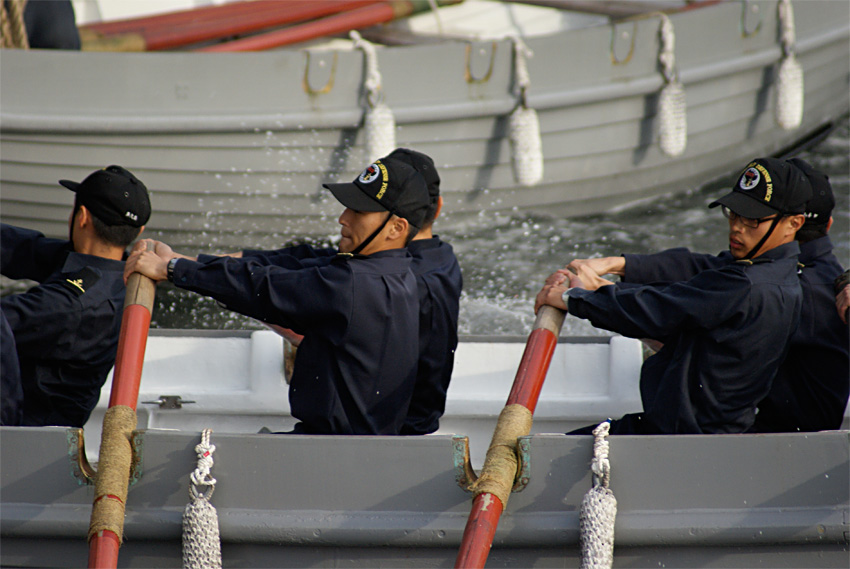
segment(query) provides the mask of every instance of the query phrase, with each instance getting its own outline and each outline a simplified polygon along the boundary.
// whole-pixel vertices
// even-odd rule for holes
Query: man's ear
[[[437,208],[434,216],[434,220],[436,220],[439,216],[440,215],[443,204],[443,200],[442,196],[438,196],[437,203]]]
[[[389,240],[394,240],[399,239],[406,240],[408,232],[410,226],[408,220],[395,215],[389,224],[390,230],[387,236]]]
[[[85,205],[80,205],[78,209],[77,223],[79,227],[84,227],[92,223],[92,215]]]
[[[792,230],[796,232],[802,227],[806,219],[804,215],[795,215],[789,217],[789,223]]]

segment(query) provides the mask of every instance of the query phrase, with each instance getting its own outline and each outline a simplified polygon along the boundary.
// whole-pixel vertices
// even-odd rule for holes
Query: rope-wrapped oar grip
[[[548,362],[565,318],[565,311],[544,304],[538,311],[534,326],[507,404],[500,414],[485,460],[481,474],[471,488],[476,496],[483,493],[490,493],[496,496],[505,508],[513,487],[518,469],[517,446],[519,437],[527,436],[530,432],[533,419],[533,412]],[[543,374],[538,378],[537,373]]]
[[[133,272],[128,279],[126,290],[124,308],[126,308],[131,305],[141,305],[148,309],[152,313],[155,295],[155,289],[156,283],[151,279],[137,272]],[[147,250],[152,252],[156,249],[152,242],[147,242]]]
[[[500,414],[485,460],[481,475],[472,485],[471,489],[476,496],[483,493],[491,493],[501,501],[503,508],[507,505],[515,480],[518,469],[517,446],[519,437],[527,436],[530,432],[532,424],[532,413],[521,405],[513,404],[505,407]]]
[[[89,542],[96,533],[105,530],[112,531],[122,541],[125,507],[128,489],[129,478],[133,455],[132,446],[132,434],[136,427],[137,419],[135,409],[120,405],[111,407],[105,412],[97,475],[95,479],[95,495],[88,534]]]
[[[543,329],[550,331],[557,337],[560,333],[567,312],[551,306],[547,305],[543,305],[539,308],[533,328],[534,330]]]

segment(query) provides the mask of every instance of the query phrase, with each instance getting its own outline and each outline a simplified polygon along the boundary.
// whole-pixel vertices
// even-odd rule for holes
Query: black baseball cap
[[[79,183],[67,180],[58,180],[61,185],[75,192],[78,197],[78,203],[85,206],[99,219],[107,225],[126,225],[134,227],[141,227],[148,221],[151,213],[151,206],[147,189],[133,174],[121,166],[112,165],[96,171]]]
[[[774,158],[759,158],[749,163],[737,180],[730,193],[709,204],[709,208],[724,205],[740,216],[757,219],[770,216],[777,213],[784,215],[804,214],[807,202],[812,198],[812,188],[808,178],[798,167],[788,161]]]
[[[823,225],[827,224],[834,208],[835,204],[835,200],[832,188],[827,175],[820,171],[814,168],[807,162],[799,158],[793,158],[788,161],[798,167],[807,177],[812,187],[813,194],[810,200],[807,202],[804,214],[806,218],[805,225],[810,226]]]
[[[323,184],[325,188],[329,189],[340,203],[353,210],[370,212],[387,211],[405,219],[416,228],[422,228],[430,201],[427,187],[423,176],[407,163],[388,157],[376,161],[366,168],[353,182],[347,183]]]
[[[402,148],[397,148],[385,158],[400,160],[410,165],[423,176],[431,199],[434,200],[440,195],[440,178],[432,158],[425,154],[412,149]]]

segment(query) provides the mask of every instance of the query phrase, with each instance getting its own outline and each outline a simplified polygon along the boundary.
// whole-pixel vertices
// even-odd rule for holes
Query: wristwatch
[[[578,288],[576,287],[570,287],[562,293],[562,299],[565,305],[568,305],[569,297],[569,292],[575,288]]]
[[[169,260],[167,264],[167,279],[169,282],[173,282],[173,274],[176,263],[179,259],[175,257]]]

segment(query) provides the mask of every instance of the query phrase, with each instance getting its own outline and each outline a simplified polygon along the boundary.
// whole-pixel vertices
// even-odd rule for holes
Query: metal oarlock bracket
[[[759,32],[761,28],[762,22],[761,10],[759,4],[752,2],[749,0],[744,0],[742,3],[741,28],[742,37],[749,37],[753,36]]]
[[[512,492],[520,492],[527,486],[530,481],[531,475],[531,460],[530,445],[531,435],[518,438],[517,454],[518,462],[518,470]]]
[[[67,428],[68,454],[70,463],[71,475],[81,486],[88,485],[94,485],[97,471],[89,462],[86,455],[83,429],[77,428]],[[144,430],[133,431],[131,439],[132,457],[129,479],[129,486],[133,485],[142,478],[142,461],[144,437]]]
[[[481,42],[473,43],[471,42],[466,44],[465,53],[465,80],[470,84],[486,83],[491,77],[493,72],[496,55],[497,46],[497,42]]]
[[[611,39],[610,52],[611,62],[616,65],[621,65],[629,63],[634,55],[635,43],[635,38],[637,34],[637,22],[616,23],[611,25]]]
[[[453,436],[453,459],[456,483],[466,492],[471,492],[470,487],[479,478],[470,463],[469,452],[469,440],[467,436]],[[531,435],[517,438],[518,444],[517,448],[518,470],[512,492],[520,492],[529,484],[531,476],[531,460],[530,445]]]
[[[469,455],[469,440],[467,436],[453,436],[453,461],[456,481],[459,487],[465,491],[470,492],[470,487],[478,478],[478,477],[471,465]]]
[[[153,404],[158,405],[160,409],[181,409],[184,404],[192,404],[197,402],[189,400],[183,400],[180,395],[160,395],[157,400],[149,401],[142,401],[141,404]]]
[[[338,59],[338,52],[334,50],[333,52],[325,52],[305,50],[305,59],[306,57],[304,75],[302,81],[302,88],[309,95],[317,95],[329,93],[333,88],[337,69]]]

